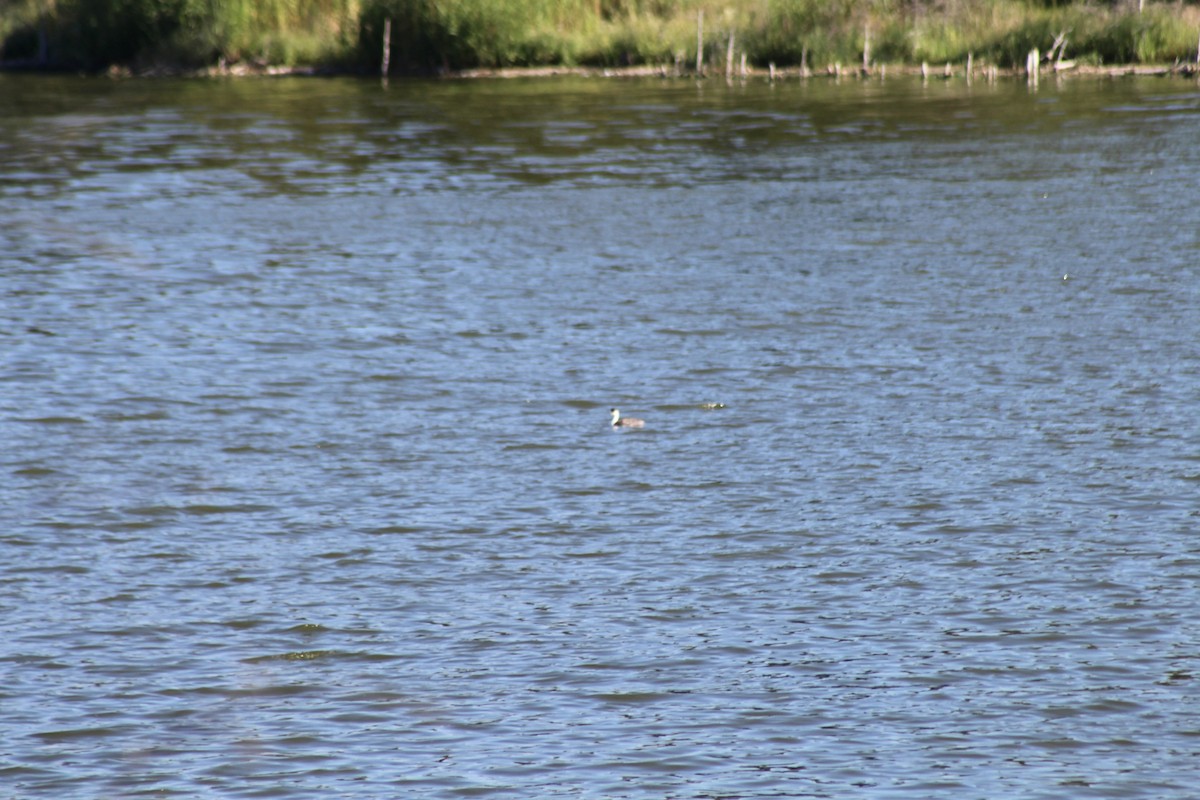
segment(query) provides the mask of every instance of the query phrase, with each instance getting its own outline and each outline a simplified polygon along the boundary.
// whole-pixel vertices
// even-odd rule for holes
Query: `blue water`
[[[1200,91],[1184,80],[1077,81],[1060,84],[875,82],[503,81],[378,84],[348,80],[111,81],[0,76],[0,653],[0,795],[24,797],[1190,798],[1200,777],[1198,707],[1200,212],[1195,197]],[[610,430],[609,407],[647,420],[642,430]]]

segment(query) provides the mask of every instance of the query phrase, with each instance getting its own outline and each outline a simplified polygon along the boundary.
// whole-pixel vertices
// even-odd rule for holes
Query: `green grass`
[[[392,21],[391,62],[395,71],[422,71],[476,67],[583,65],[696,64],[697,16],[703,12],[705,60],[711,70],[722,69],[729,35],[753,65],[795,66],[803,56],[814,69],[838,62],[851,67],[860,64],[868,40],[872,61],[880,63],[963,62],[970,52],[979,64],[1022,65],[1029,49],[1047,50],[1060,32],[1070,40],[1064,57],[1092,63],[1165,63],[1195,60],[1200,30],[1200,7],[1196,1],[1149,2],[1140,14],[1134,1],[1058,0],[53,0],[4,0],[0,8],[0,58],[44,62],[48,66],[100,70],[114,64],[140,69],[161,65],[202,68],[219,62],[327,66],[377,71],[385,19]]]
[[[139,68],[162,64],[183,67],[207,66],[221,61],[265,60],[282,64],[311,63],[353,59],[357,56],[357,35],[362,7],[360,0],[53,0],[17,0],[17,8],[0,5],[0,58],[37,60],[44,40],[47,66],[96,70],[116,64]]]

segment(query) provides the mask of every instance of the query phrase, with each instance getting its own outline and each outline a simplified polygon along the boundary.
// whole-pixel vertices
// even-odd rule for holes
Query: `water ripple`
[[[0,80],[32,97],[2,122],[8,167],[0,181],[0,305],[3,562],[0,584],[0,777],[21,796],[442,797],[1190,797],[1196,782],[1196,487],[1200,433],[1192,418],[1200,377],[1195,249],[1194,180],[1194,86],[1132,81],[1046,88],[821,82],[723,87],[668,81],[373,84],[359,81],[111,82],[25,76]],[[611,406],[647,419],[643,430],[611,430]]]

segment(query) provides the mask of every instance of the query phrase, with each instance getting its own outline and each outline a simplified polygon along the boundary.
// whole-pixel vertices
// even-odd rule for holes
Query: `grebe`
[[[644,426],[644,420],[636,418],[621,418],[618,408],[611,408],[612,417],[611,424],[613,428],[622,427],[633,427],[640,428]]]

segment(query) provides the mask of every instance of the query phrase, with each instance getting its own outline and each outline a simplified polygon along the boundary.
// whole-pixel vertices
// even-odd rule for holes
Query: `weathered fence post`
[[[732,80],[733,68],[734,46],[735,38],[732,29],[729,34],[725,63],[725,76],[727,81]]]
[[[703,54],[704,50],[703,27],[703,9],[699,9],[697,13],[697,43],[696,72],[697,76],[703,75]]]
[[[1034,48],[1028,53],[1026,66],[1027,80],[1029,84],[1036,86],[1038,82],[1039,75],[1038,75],[1040,59],[1039,49]]]
[[[386,18],[384,24],[382,49],[381,70],[381,78],[386,81],[389,73],[390,53],[390,42],[392,19]]]

